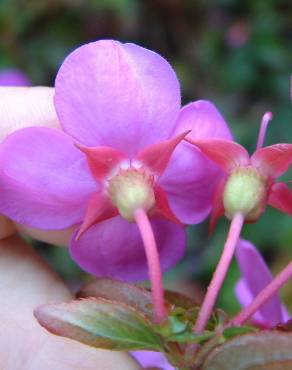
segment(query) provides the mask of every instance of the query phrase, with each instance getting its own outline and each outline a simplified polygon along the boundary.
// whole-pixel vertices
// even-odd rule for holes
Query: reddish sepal
[[[84,219],[78,232],[76,236],[76,240],[78,240],[84,232],[94,224],[103,220],[111,218],[118,214],[117,208],[113,207],[110,201],[106,195],[100,192],[92,195],[88,203],[86,213]]]
[[[178,219],[172,211],[169,205],[168,201],[167,196],[163,189],[157,185],[156,185],[154,189],[155,197],[156,205],[155,203],[155,208],[153,214],[156,215],[161,216],[177,224],[182,225],[181,221]]]
[[[290,216],[292,216],[292,191],[285,183],[279,182],[280,183],[275,183],[272,187],[269,194],[268,200],[268,204],[277,209],[289,215]]]
[[[249,163],[249,156],[247,151],[242,146],[235,142],[222,139],[195,140],[187,138],[185,140],[199,148],[207,157],[218,165],[225,173],[229,173],[235,168],[239,166],[247,166]]]
[[[251,163],[254,167],[259,168],[261,172],[265,175],[270,177],[274,179],[280,176],[287,171],[289,167],[292,163],[292,144],[287,144],[277,144],[270,146],[261,148],[254,153],[251,158]]]
[[[77,148],[81,150],[86,156],[89,167],[95,179],[99,181],[103,180],[107,176],[117,167],[119,163],[120,163],[127,158],[120,152],[110,147],[103,146],[93,147],[89,147],[83,146],[79,144],[76,144]]]
[[[168,140],[157,143],[149,146],[145,149],[141,151],[138,155],[136,159],[141,162],[154,173],[158,175],[162,174],[166,168],[172,154],[176,147],[185,137],[191,130],[189,130],[175,137]]]

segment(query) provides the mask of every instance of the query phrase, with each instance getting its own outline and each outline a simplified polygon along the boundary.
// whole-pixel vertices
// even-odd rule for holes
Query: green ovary
[[[121,216],[129,222],[133,222],[135,218],[134,214],[136,209],[143,208],[147,212],[153,208],[155,204],[155,197],[153,189],[153,179],[146,172],[133,169],[121,170],[114,178],[110,180],[108,191],[113,204],[117,207]]]
[[[233,171],[226,182],[223,195],[223,202],[226,216],[230,219],[237,213],[240,213],[244,215],[246,221],[255,221],[259,218],[265,207],[267,192],[267,179],[258,172],[255,168],[249,167],[240,167]]]

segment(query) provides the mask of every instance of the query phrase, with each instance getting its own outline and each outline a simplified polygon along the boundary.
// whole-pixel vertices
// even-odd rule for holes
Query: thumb
[[[138,366],[126,353],[97,350],[75,341],[53,335],[40,326],[33,315],[33,310],[36,306],[47,303],[71,300],[71,294],[65,286],[59,279],[37,255],[31,247],[19,238],[13,237],[0,241],[0,273],[1,277],[0,294],[2,301],[0,308],[0,333],[0,347],[1,369],[10,370],[74,370],[78,369],[89,370],[103,369],[108,370],[138,370]]]
[[[56,112],[53,103],[54,89],[49,87],[0,87],[0,142],[4,140],[8,135],[18,129],[34,126],[42,126],[59,128],[60,127]],[[33,238],[53,244],[63,245],[67,245],[73,230],[72,228],[64,231],[44,231],[20,225],[14,224],[5,217],[0,214],[0,240],[18,231],[19,231]]]

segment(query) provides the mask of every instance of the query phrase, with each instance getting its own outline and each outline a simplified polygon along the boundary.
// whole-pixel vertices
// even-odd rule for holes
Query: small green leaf
[[[222,345],[216,348],[210,352],[207,359],[204,363],[202,370],[233,370],[237,369],[244,370],[269,370],[292,369],[292,334],[275,331],[263,331],[258,333],[242,335],[226,342]]]
[[[124,304],[111,301],[101,298],[88,298],[65,303],[41,306],[36,309],[34,313],[41,325],[51,332],[58,335],[63,336],[76,340],[94,347],[109,349],[120,350],[147,349],[152,350],[160,350],[162,346],[160,338],[154,331],[150,320],[142,313],[131,307]]]

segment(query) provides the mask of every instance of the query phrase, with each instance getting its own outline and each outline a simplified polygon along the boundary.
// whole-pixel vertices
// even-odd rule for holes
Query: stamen
[[[266,133],[267,127],[269,123],[272,119],[273,117],[271,112],[266,112],[263,116],[261,122],[260,129],[257,142],[256,149],[257,150],[261,148],[263,146]]]
[[[155,322],[159,323],[166,318],[167,313],[164,302],[164,295],[163,288],[162,275],[158,251],[155,239],[152,228],[147,215],[145,211],[140,208],[135,211],[135,220],[139,229],[144,245],[148,265],[150,282],[151,282],[152,299],[154,310],[154,318]]]
[[[285,283],[292,278],[292,261],[273,279],[273,281],[264,288],[256,297],[249,306],[245,308],[236,316],[229,322],[228,326],[239,326],[243,324],[250,318],[271,298],[272,298]]]

